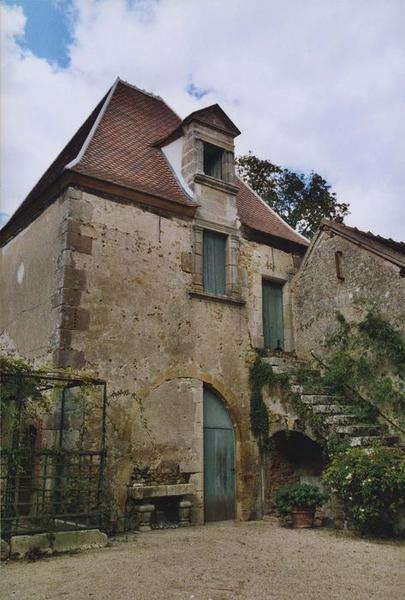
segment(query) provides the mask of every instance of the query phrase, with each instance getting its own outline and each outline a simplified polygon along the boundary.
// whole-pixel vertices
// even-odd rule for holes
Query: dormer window
[[[204,142],[204,151],[203,162],[204,174],[221,180],[223,179],[223,162],[224,150],[217,146]]]

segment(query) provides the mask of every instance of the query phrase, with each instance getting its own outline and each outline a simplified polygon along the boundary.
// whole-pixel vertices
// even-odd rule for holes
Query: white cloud
[[[398,238],[403,238],[405,170],[404,74],[405,4],[400,0],[306,0],[269,0],[163,0],[159,2],[134,0],[75,0],[69,67],[62,69],[21,49],[19,39],[25,26],[22,10],[3,6],[2,37],[8,39],[3,54],[2,96],[3,106],[3,210],[12,211],[118,75],[134,84],[160,94],[180,115],[217,101],[243,131],[237,145],[239,153],[249,149],[280,164],[299,170],[316,170],[328,179],[342,201],[350,201],[352,213],[348,223]],[[209,92],[200,101],[186,93],[190,83]]]

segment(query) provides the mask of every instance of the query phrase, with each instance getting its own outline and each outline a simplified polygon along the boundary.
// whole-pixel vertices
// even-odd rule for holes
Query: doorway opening
[[[229,520],[235,518],[235,438],[233,425],[227,410],[221,398],[208,388],[204,388],[203,397],[204,427],[204,516],[206,522],[213,521]]]
[[[264,344],[265,348],[275,350],[284,350],[284,334],[283,311],[283,285],[277,282],[263,279],[262,284],[262,304],[263,326]]]
[[[292,483],[309,483],[320,486],[322,472],[326,465],[326,460],[321,446],[304,434],[296,431],[280,431],[271,436],[272,443],[265,459],[265,513],[271,513],[274,509],[274,496],[276,491],[285,485]]]

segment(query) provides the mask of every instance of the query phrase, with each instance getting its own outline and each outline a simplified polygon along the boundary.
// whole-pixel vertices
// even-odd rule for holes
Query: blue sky
[[[193,111],[217,101],[242,131],[235,148],[238,154],[251,150],[257,155],[300,172],[318,171],[331,184],[340,201],[350,202],[349,224],[399,239],[404,238],[405,204],[402,193],[405,188],[405,1],[399,0],[239,0],[0,0],[1,20],[1,149],[0,212],[11,214],[118,76],[163,97],[181,117]]]
[[[22,45],[29,49],[37,56],[48,60],[57,62],[61,67],[67,67],[69,60],[67,52],[67,47],[71,40],[71,33],[72,27],[70,11],[72,7],[70,0],[6,0],[6,4],[13,6],[20,6],[23,10],[27,18],[24,39]]]

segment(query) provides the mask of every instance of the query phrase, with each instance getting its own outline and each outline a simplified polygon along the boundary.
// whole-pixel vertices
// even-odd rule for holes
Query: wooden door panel
[[[263,281],[262,292],[263,323],[264,343],[266,348],[276,349],[277,348],[284,349],[284,335],[283,314],[282,291],[282,286],[277,283],[269,281]]]
[[[204,493],[205,521],[214,521],[235,519],[235,440],[232,422],[224,404],[221,399],[208,389],[204,389]]]
[[[205,521],[215,521],[226,520],[235,518],[235,490],[234,467],[234,438],[233,431],[226,429],[216,429],[206,428],[204,431],[204,467],[205,479],[204,483],[205,495]]]

